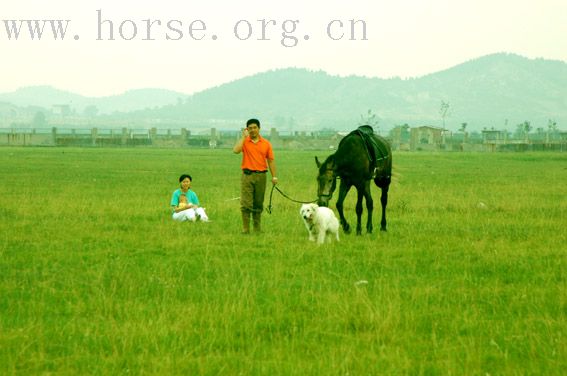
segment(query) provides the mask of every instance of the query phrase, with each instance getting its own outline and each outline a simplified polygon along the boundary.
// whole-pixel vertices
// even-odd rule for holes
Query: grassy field
[[[54,374],[367,375],[390,374],[433,375],[567,374],[567,154],[532,154],[402,153],[393,155],[396,177],[390,191],[389,232],[358,236],[341,234],[341,242],[318,247],[309,242],[296,205],[274,192],[273,213],[263,215],[263,236],[241,236],[239,210],[239,157],[226,150],[0,148],[0,374]],[[313,200],[316,192],[314,152],[276,151],[281,189],[298,200]],[[193,175],[193,186],[213,222],[207,223],[175,223],[170,219],[169,200],[181,172]],[[354,195],[351,191],[345,205],[348,220],[354,225]],[[374,187],[375,205],[379,206],[378,189]]]

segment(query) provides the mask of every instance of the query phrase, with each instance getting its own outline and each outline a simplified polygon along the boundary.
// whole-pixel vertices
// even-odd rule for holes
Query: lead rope
[[[292,198],[287,195],[275,185],[272,185],[272,187],[270,195],[269,204],[267,210],[270,215],[272,212],[272,201],[274,189],[278,191],[281,195],[289,200],[294,202],[303,204],[312,203],[316,202],[318,200],[308,201],[299,201]]]

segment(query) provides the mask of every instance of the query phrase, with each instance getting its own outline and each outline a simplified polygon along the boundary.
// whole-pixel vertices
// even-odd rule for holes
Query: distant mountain
[[[162,89],[138,89],[136,90],[130,90],[120,95],[99,98],[96,105],[105,113],[120,112],[128,112],[143,109],[159,108],[166,105],[170,105],[174,103],[181,102],[187,95],[179,92]]]
[[[121,95],[98,98],[90,98],[44,86],[23,88],[12,93],[0,94],[0,102],[7,102],[20,106],[40,106],[48,109],[55,104],[69,104],[79,115],[88,106],[96,106],[99,114],[112,114],[123,119],[162,119],[164,123],[212,126],[240,124],[250,117],[259,117],[265,125],[283,130],[315,130],[326,128],[345,130],[353,128],[370,111],[377,116],[378,124],[384,131],[398,124],[442,126],[440,112],[441,102],[449,103],[449,111],[445,121],[447,129],[456,130],[465,122],[469,131],[490,128],[515,130],[517,124],[529,121],[534,129],[547,127],[549,118],[555,120],[559,129],[567,129],[567,62],[527,58],[512,54],[499,53],[474,59],[446,70],[420,77],[403,80],[399,78],[385,79],[354,76],[344,77],[332,76],[324,72],[293,68],[268,71],[240,79],[190,95],[159,89],[132,90]]]
[[[17,106],[25,107],[28,106],[37,106],[49,109],[54,105],[65,104],[74,105],[86,99],[80,95],[54,88],[51,86],[32,86],[20,88],[13,92],[0,94],[0,102],[7,102]]]
[[[0,102],[7,102],[21,107],[32,106],[42,107],[46,109],[50,109],[55,105],[68,105],[80,114],[89,106],[96,106],[99,114],[110,114],[116,112],[127,112],[153,108],[177,103],[177,101],[183,98],[187,95],[175,91],[160,89],[140,89],[127,91],[120,95],[101,97],[87,97],[54,88],[50,86],[33,86],[21,88],[11,93],[0,94]]]
[[[321,71],[310,71],[303,69],[286,69],[264,72],[197,93],[182,103],[172,106],[167,106],[151,111],[152,117],[196,119],[241,119],[256,116],[279,128],[313,129],[332,128],[340,130],[352,128],[370,110],[378,116],[378,125],[388,129],[397,124],[407,123],[411,126],[427,124],[441,126],[440,108],[442,101],[449,103],[449,111],[446,120],[446,128],[454,130],[460,128],[462,123],[468,123],[468,130],[479,130],[486,127],[515,129],[515,125],[529,120],[534,128],[547,127],[549,118],[555,120],[560,128],[567,128],[567,63],[540,59],[530,59],[511,54],[495,54],[475,59],[446,70],[418,78],[403,80],[398,78],[384,79],[352,76],[342,77],[331,76]]]

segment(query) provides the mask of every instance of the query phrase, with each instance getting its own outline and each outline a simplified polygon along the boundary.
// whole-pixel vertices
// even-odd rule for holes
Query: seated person
[[[180,188],[174,191],[171,200],[170,204],[172,208],[172,218],[176,221],[190,221],[194,222],[198,219],[206,223],[209,219],[204,208],[200,207],[200,203],[196,194],[191,188],[192,179],[190,175],[184,174],[179,177]]]

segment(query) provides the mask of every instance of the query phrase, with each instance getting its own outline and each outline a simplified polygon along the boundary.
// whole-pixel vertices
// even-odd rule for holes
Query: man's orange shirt
[[[246,138],[243,144],[243,157],[241,167],[243,169],[247,169],[257,171],[267,171],[268,169],[266,159],[270,160],[274,160],[274,156],[271,144],[269,141],[260,136],[257,143],[253,142],[250,137]]]

